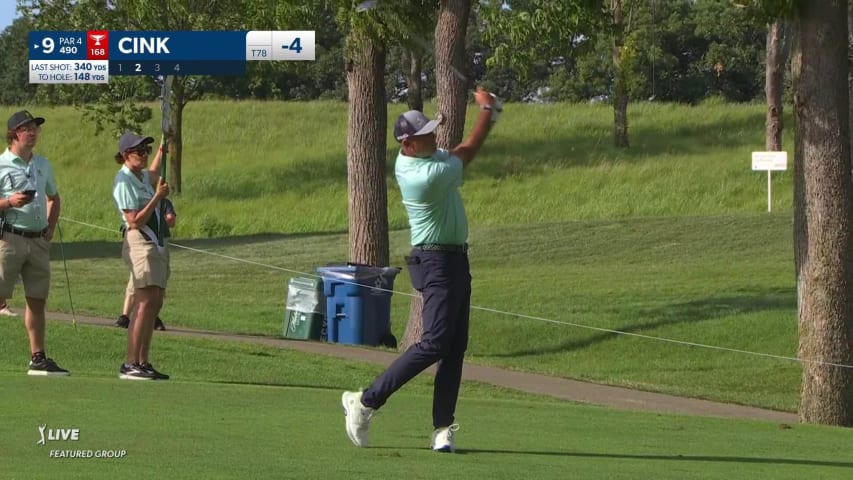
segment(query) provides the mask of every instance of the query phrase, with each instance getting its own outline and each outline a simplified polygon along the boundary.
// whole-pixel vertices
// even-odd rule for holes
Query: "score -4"
[[[282,45],[282,49],[288,49],[296,52],[298,54],[299,52],[300,54],[303,49],[301,45],[301,39],[300,37],[296,37],[291,43],[289,46],[285,45]]]

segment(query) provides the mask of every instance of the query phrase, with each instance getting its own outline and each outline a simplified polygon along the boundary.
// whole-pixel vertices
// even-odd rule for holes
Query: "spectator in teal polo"
[[[467,250],[468,225],[461,196],[458,189],[462,184],[464,168],[473,161],[500,112],[500,101],[484,90],[478,89],[474,97],[482,110],[468,139],[449,151],[437,149],[435,131],[440,122],[428,120],[423,113],[413,110],[400,115],[394,126],[394,136],[402,144],[394,169],[409,219],[412,249],[406,260],[413,287],[421,293],[423,300],[423,332],[420,340],[409,348],[363,391],[342,393],[346,432],[353,444],[360,447],[367,446],[369,424],[376,410],[383,406],[392,394],[429,366],[437,363],[434,385],[432,417],[432,451],[451,452],[455,450],[454,435],[459,427],[454,416],[461,380],[464,354],[468,343],[471,280]]]
[[[18,111],[8,119],[6,139],[8,147],[0,157],[0,220],[2,224],[0,244],[0,298],[11,299],[18,277],[22,281],[26,303],[24,322],[28,333],[31,355],[27,374],[41,376],[69,376],[69,371],[60,367],[54,360],[45,355],[45,309],[50,287],[50,245],[60,213],[60,199],[54,174],[49,161],[33,152],[39,137],[41,126],[46,120],[41,117],[34,117],[29,111]]]
[[[161,309],[170,271],[167,243],[164,239],[166,233],[161,230],[165,222],[160,220],[161,202],[169,195],[169,187],[159,175],[161,156],[160,149],[149,166],[148,160],[151,150],[152,137],[143,137],[127,131],[119,140],[119,149],[114,159],[122,166],[115,176],[113,187],[113,196],[126,231],[124,236],[122,256],[130,271],[131,281],[135,290],[136,315],[128,330],[127,352],[125,361],[119,368],[119,378],[130,380],[167,380],[169,376],[156,370],[149,360],[149,352],[156,319]]]

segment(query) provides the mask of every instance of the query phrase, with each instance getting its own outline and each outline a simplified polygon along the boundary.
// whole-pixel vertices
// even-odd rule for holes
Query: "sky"
[[[0,0],[0,31],[5,30],[5,28],[9,26],[17,16],[16,7],[16,0]]]

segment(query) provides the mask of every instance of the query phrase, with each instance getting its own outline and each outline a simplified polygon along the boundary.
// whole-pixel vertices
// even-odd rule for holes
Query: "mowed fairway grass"
[[[457,435],[458,455],[432,453],[428,448],[431,403],[429,377],[420,377],[393,398],[372,421],[369,449],[356,449],[345,436],[339,390],[367,379],[379,370],[374,366],[257,346],[162,336],[155,339],[161,365],[169,365],[174,378],[167,382],[122,382],[115,377],[115,357],[120,355],[123,332],[100,327],[51,324],[56,337],[65,339],[55,350],[76,372],[69,378],[38,378],[25,376],[18,357],[9,353],[20,326],[6,321],[0,323],[0,366],[2,435],[0,439],[0,477],[7,479],[58,478],[81,479],[138,477],[179,479],[214,478],[436,478],[452,474],[463,478],[708,479],[751,478],[784,479],[818,478],[845,479],[853,468],[848,432],[839,428],[625,412],[524,395],[477,384],[465,383],[457,414],[462,427]],[[49,441],[37,446],[39,425],[52,429],[79,428],[79,441]],[[50,458],[53,450],[124,452],[122,458]]]
[[[788,411],[797,409],[801,371],[797,362],[656,340],[652,337],[785,357],[796,356],[797,332],[791,216],[791,171],[774,173],[773,213],[766,213],[766,174],[750,171],[750,151],[763,149],[763,106],[704,105],[697,107],[644,104],[631,106],[632,149],[624,151],[611,147],[611,109],[586,105],[510,105],[481,154],[467,173],[463,191],[469,218],[474,293],[469,361],[540,373]],[[175,379],[165,384],[127,385],[115,379],[124,346],[123,331],[50,323],[48,353],[76,372],[70,379],[30,379],[22,376],[27,353],[25,333],[18,320],[4,321],[0,369],[3,427],[12,429],[0,450],[0,477],[33,478],[46,467],[65,477],[127,476],[125,468],[176,478],[282,477],[286,478],[391,477],[431,478],[449,474],[472,478],[829,478],[847,478],[853,466],[846,430],[630,413],[540,399],[480,385],[465,385],[459,411],[461,456],[436,456],[422,449],[429,441],[429,377],[408,386],[376,417],[371,450],[352,449],[343,431],[339,402],[340,389],[365,386],[380,369],[376,367],[269,349],[164,337],[155,338],[155,363]],[[172,276],[163,317],[170,326],[280,336],[289,277],[312,275],[320,265],[347,260],[346,105],[332,103],[195,102],[185,109],[184,192],[175,198],[179,224],[172,249]],[[89,127],[72,108],[30,108],[48,118],[39,151],[53,161],[63,199],[63,249],[54,244],[51,309],[70,313],[64,256],[74,305],[79,313],[116,317],[128,274],[120,259],[118,216],[110,196],[115,140],[91,136]],[[124,460],[49,460],[46,447],[34,446],[43,423],[80,426],[87,448],[126,448]],[[405,214],[392,173],[396,148],[389,137],[387,161],[391,259],[399,267],[408,248]],[[405,270],[397,277],[391,304],[392,332],[401,337],[409,310],[409,280]],[[155,133],[158,122],[152,119],[145,133]],[[20,289],[10,303],[22,307]],[[391,106],[391,121],[404,108]],[[123,404],[144,404],[130,413]]]

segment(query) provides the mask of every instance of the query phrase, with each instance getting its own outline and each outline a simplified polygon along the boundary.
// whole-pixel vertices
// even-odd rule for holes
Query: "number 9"
[[[51,54],[53,52],[54,48],[54,43],[53,39],[49,37],[45,37],[42,41],[43,53],[47,54]]]

